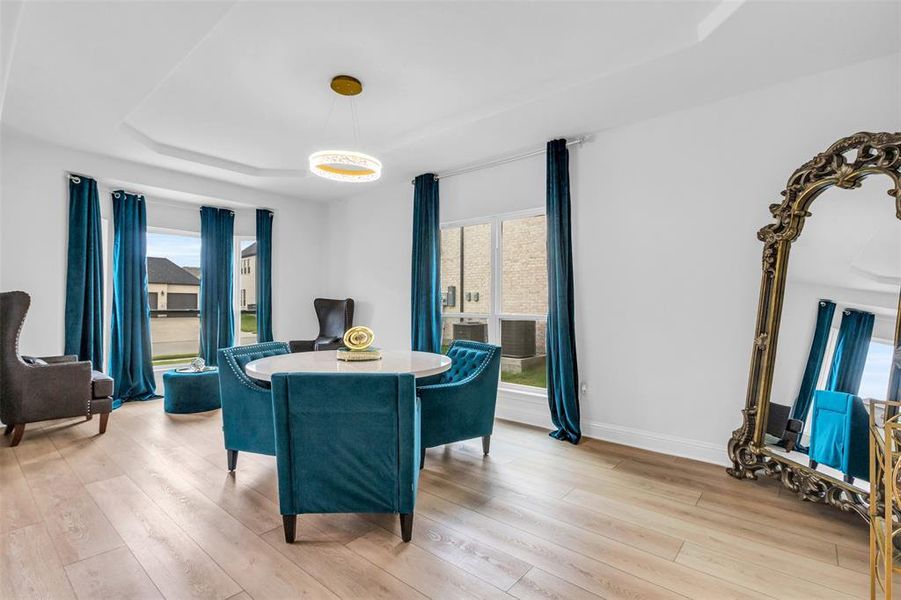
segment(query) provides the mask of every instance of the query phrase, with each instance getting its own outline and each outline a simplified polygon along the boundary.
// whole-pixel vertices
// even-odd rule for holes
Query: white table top
[[[249,362],[245,368],[247,375],[252,378],[269,382],[274,373],[295,372],[338,373],[411,373],[420,378],[438,374],[448,370],[451,365],[451,359],[444,355],[416,351],[382,350],[381,360],[352,362],[340,361],[336,358],[336,351],[320,351],[284,354],[262,358]]]

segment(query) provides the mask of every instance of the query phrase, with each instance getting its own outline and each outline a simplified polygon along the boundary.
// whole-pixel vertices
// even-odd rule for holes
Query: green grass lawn
[[[546,389],[547,383],[546,369],[545,364],[537,367],[529,368],[518,374],[501,372],[501,381],[508,383],[536,387]]]
[[[192,360],[197,357],[198,353],[188,353],[186,354],[177,354],[154,356],[152,360],[154,366],[158,366],[175,365],[188,363]]]
[[[241,312],[241,331],[247,333],[257,333],[257,318],[255,313],[247,313]]]

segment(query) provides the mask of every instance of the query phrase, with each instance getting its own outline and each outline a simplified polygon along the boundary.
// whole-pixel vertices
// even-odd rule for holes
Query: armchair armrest
[[[92,366],[90,361],[79,361],[75,362],[60,362],[30,367],[26,375],[25,397],[29,400],[20,404],[19,411],[26,420],[33,421],[89,414],[91,398],[91,380]]]
[[[78,355],[62,355],[60,356],[37,357],[49,364],[53,364],[68,363],[78,362]],[[89,360],[84,362],[90,362]]]
[[[315,340],[293,340],[288,342],[289,346],[290,353],[307,352],[311,352],[315,350]]]
[[[343,344],[342,338],[334,337],[330,337],[328,338],[321,338],[314,342],[314,348],[316,351],[331,350],[338,350]]]

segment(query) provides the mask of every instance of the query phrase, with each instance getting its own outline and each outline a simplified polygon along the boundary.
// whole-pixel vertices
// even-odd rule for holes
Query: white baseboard
[[[727,456],[725,443],[718,444],[618,425],[582,420],[582,434],[587,437],[719,465],[727,466],[732,465]],[[544,395],[503,388],[499,390],[496,412],[498,418],[540,427],[551,428],[552,424],[548,410],[547,400]]]

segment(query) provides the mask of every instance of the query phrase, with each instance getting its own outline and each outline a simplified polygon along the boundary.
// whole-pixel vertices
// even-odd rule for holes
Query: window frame
[[[503,305],[503,284],[501,270],[503,266],[503,222],[539,216],[546,216],[546,211],[544,207],[495,214],[487,216],[441,222],[439,226],[440,230],[487,224],[491,225],[490,284],[492,295],[488,313],[478,312],[449,312],[441,311],[442,327],[444,318],[461,318],[484,319],[488,325],[488,339],[490,343],[500,346],[501,334],[501,321],[508,320],[534,321],[547,323],[547,314],[507,313],[501,312]],[[547,396],[546,388],[542,388],[505,382],[501,379],[498,387],[503,389]],[[464,292],[461,288],[457,294],[461,299]]]

